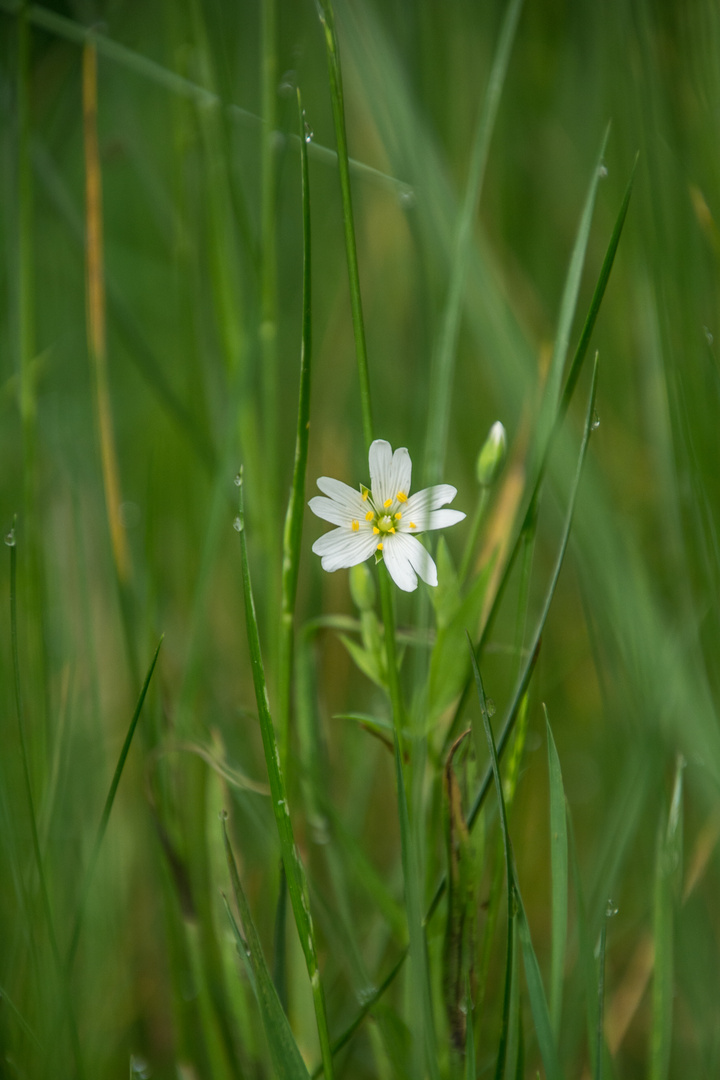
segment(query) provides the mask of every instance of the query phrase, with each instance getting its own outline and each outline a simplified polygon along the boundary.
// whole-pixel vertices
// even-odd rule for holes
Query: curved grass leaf
[[[241,934],[228,906],[228,912],[236,939],[238,951],[243,961],[251,970],[253,988],[258,1004],[275,1073],[279,1080],[309,1080],[309,1074],[294,1037],[266,963],[261,945],[241,883],[224,821],[223,832],[227,862],[234,894],[242,922],[245,938]]]
[[[543,705],[546,721],[550,799],[550,840],[552,883],[552,943],[550,989],[550,1011],[555,1038],[559,1037],[562,1007],[562,996],[567,936],[568,904],[568,851],[566,805],[560,762],[551,729],[546,706]]]

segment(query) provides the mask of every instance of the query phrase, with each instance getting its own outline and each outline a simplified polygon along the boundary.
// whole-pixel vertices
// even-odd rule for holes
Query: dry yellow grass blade
[[[102,197],[97,128],[97,52],[94,44],[88,43],[83,50],[83,117],[86,187],[86,302],[88,347],[95,379],[96,401],[96,420],[100,444],[105,500],[114,561],[120,582],[125,586],[131,578],[131,562],[125,534],[120,518],[120,485],[107,374],[107,362],[102,231]]]

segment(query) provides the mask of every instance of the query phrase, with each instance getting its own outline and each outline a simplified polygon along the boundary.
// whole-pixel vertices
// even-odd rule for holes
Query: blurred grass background
[[[282,523],[293,463],[301,317],[301,215],[295,86],[301,87],[307,116],[313,244],[313,369],[308,495],[319,475],[367,481],[323,35],[313,4],[182,1],[148,6],[116,0],[108,4],[0,5],[1,184],[0,511],[4,533],[17,521],[19,647],[30,772],[55,931],[64,953],[112,770],[160,633],[165,641],[88,897],[80,947],[69,985],[56,972],[34,864],[13,694],[9,554],[0,578],[2,734],[0,770],[0,1076],[74,1075],[71,1034],[57,1001],[71,1002],[88,1076],[126,1076],[132,1054],[157,1076],[267,1076],[250,990],[237,969],[219,891],[227,886],[217,811],[226,807],[260,934],[271,956],[279,852],[265,795],[228,783],[193,751],[200,747],[259,785],[266,782],[244,631],[233,475],[244,462],[249,546],[273,704]],[[473,510],[475,459],[491,422],[501,418],[520,456],[552,345],[567,265],[589,180],[608,120],[612,124],[578,303],[584,313],[637,152],[636,189],[592,344],[600,352],[598,415],[568,558],[550,616],[530,697],[529,734],[510,826],[541,968],[549,962],[548,801],[541,702],[547,702],[563,769],[589,920],[596,934],[609,896],[619,912],[607,925],[606,1026],[609,1076],[674,1076],[716,1077],[720,1071],[718,932],[718,585],[718,327],[720,13],[713,3],[525,3],[500,104],[465,287],[444,479],[458,487],[456,507]],[[360,0],[337,5],[376,435],[409,448],[421,486],[432,354],[439,331],[472,140],[505,5]],[[323,755],[296,731],[294,752],[320,770],[332,851],[295,774],[296,832],[309,870],[333,1034],[341,1031],[403,937],[393,761],[382,745],[336,713],[377,709],[375,695],[333,633],[322,628],[307,639]],[[677,753],[685,755],[683,849],[673,888],[672,982],[670,1059],[653,1056],[652,944],[658,906],[657,837],[668,807]],[[86,298],[87,78],[83,127],[83,51],[92,37],[97,47],[97,119],[107,343],[93,339]],[[586,390],[584,380],[555,455],[539,521],[529,605],[537,610],[557,546],[558,508],[574,458]],[[340,1076],[400,1075],[387,1046],[403,1046],[402,980],[339,1059]],[[353,611],[346,572],[324,576],[309,547],[321,530],[307,515],[296,623]],[[568,1074],[581,1076],[588,1060],[572,931],[560,1049]],[[510,692],[516,612],[512,596],[501,611],[483,675],[498,705]],[[310,994],[291,933],[290,1017],[303,1053],[318,1060]],[[118,493],[107,509],[102,446],[117,465]],[[500,1000],[479,1026],[492,1047]],[[431,889],[443,837],[429,834]],[[465,538],[458,526],[447,541],[457,560]],[[98,417],[105,385],[112,430]],[[528,1034],[527,1076],[538,1058]],[[501,995],[501,951],[491,985]]]

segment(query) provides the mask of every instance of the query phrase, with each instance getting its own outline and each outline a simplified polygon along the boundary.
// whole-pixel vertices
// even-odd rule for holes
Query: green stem
[[[384,627],[384,638],[386,651],[388,688],[392,707],[394,727],[396,732],[402,761],[404,758],[403,731],[405,718],[403,701],[399,675],[396,646],[396,632],[393,599],[393,586],[387,569],[383,564],[379,577],[382,615]]]
[[[364,439],[368,450],[373,440],[373,429],[368,365],[359,276],[356,241],[350,182],[349,160],[345,122],[342,78],[333,7],[331,0],[321,0],[321,19],[325,35],[329,72],[332,108],[337,147],[351,304],[359,379]]]
[[[235,524],[240,536],[242,572],[246,625],[254,688],[273,808],[287,881],[289,897],[311,984],[321,1052],[326,1080],[332,1080],[334,1075],[324,995],[319,969],[314,929],[310,911],[308,887],[304,869],[295,844],[287,794],[273,722],[270,710],[248,559],[242,474],[242,469],[239,475],[239,513]]]
[[[489,498],[489,487],[481,486],[468,537],[462,559],[459,575],[459,580],[464,583],[469,573],[472,560],[476,550],[479,533]]]
[[[304,114],[299,90],[298,103],[301,143],[301,174],[303,230],[303,308],[300,362],[300,379],[294,469],[291,491],[286,514],[284,532],[281,594],[281,614],[279,660],[279,718],[281,763],[287,769],[290,731],[294,628],[294,616],[301,548],[309,433],[310,389],[312,334],[311,251],[311,231],[307,150],[304,136]]]

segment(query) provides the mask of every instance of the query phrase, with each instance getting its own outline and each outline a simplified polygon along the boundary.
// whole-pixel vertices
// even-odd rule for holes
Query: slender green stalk
[[[18,59],[17,86],[18,120],[18,172],[17,179],[18,213],[18,268],[19,394],[19,402],[26,466],[26,479],[32,486],[35,470],[35,443],[36,399],[32,363],[34,356],[34,298],[32,244],[33,200],[33,183],[30,150],[30,30],[26,7],[23,3],[18,16],[17,25]]]
[[[91,855],[88,864],[75,917],[71,939],[65,962],[68,973],[71,971],[76,954],[87,898],[119,784],[135,731],[156,664],[164,634],[159,641],[142,687],[118,760],[103,809]]]
[[[482,486],[479,490],[477,502],[471,523],[462,558],[458,575],[459,581],[464,583],[467,579],[475,552],[482,523],[489,499],[490,491],[488,487]]]
[[[384,639],[387,661],[387,677],[395,730],[402,755],[404,754],[403,731],[405,724],[405,713],[399,673],[396,646],[396,638],[393,585],[386,567],[383,563],[379,573],[381,605],[384,629]]]
[[[546,722],[548,749],[548,765],[550,796],[550,832],[552,895],[552,938],[550,992],[550,1010],[555,1039],[559,1038],[562,1010],[562,993],[564,980],[568,914],[568,850],[566,804],[560,762],[550,725],[547,708],[543,705]]]
[[[79,1080],[85,1075],[78,1031],[69,993],[69,987],[61,959],[55,930],[40,844],[30,772],[21,684],[17,626],[17,552],[14,520],[12,529],[6,540],[10,550],[10,622],[15,701],[24,783],[28,807],[33,853],[37,870],[42,903],[54,962],[61,990],[63,1005],[68,1021],[76,1069]]]
[[[277,121],[277,0],[261,0],[261,108],[263,125],[260,151],[261,183],[260,340],[262,361],[263,415],[264,434],[263,439],[265,464],[264,479],[269,501],[274,508],[277,484],[278,406],[277,333],[278,329],[277,242],[276,214],[277,186],[276,152],[274,143]]]
[[[320,0],[320,16],[324,30],[329,71],[332,108],[338,156],[338,167],[340,180],[353,326],[360,387],[363,431],[367,450],[373,440],[373,429],[368,362],[362,307],[350,179],[349,162],[345,121],[343,87],[339,51],[332,0]]]
[[[333,1080],[332,1050],[330,1046],[324,995],[318,964],[315,934],[310,910],[306,876],[295,843],[285,783],[269,703],[249,567],[246,536],[242,469],[239,475],[239,510],[236,525],[240,538],[246,624],[254,687],[273,808],[287,880],[289,896],[311,984],[324,1071],[326,1080]]]
[[[598,999],[597,1022],[595,1067],[595,1080],[602,1080],[603,1072],[604,1046],[604,1010],[605,988],[605,963],[606,949],[607,915],[603,919],[600,938],[598,964],[598,988],[597,995]]]
[[[441,480],[446,452],[457,343],[462,305],[473,238],[472,226],[478,210],[491,139],[513,42],[523,0],[512,0],[508,4],[485,95],[479,114],[474,136],[467,184],[458,222],[453,254],[451,260],[451,273],[439,339],[432,358],[425,457],[425,479],[427,484],[436,484]]]
[[[300,361],[300,376],[294,468],[291,490],[287,508],[284,529],[281,598],[281,615],[279,661],[279,717],[281,762],[287,770],[291,709],[291,690],[293,659],[294,616],[301,548],[309,435],[312,339],[312,279],[310,199],[307,149],[305,139],[301,138],[300,144],[303,236],[303,307]],[[299,122],[301,137],[304,130],[304,113],[300,93],[298,89]]]

